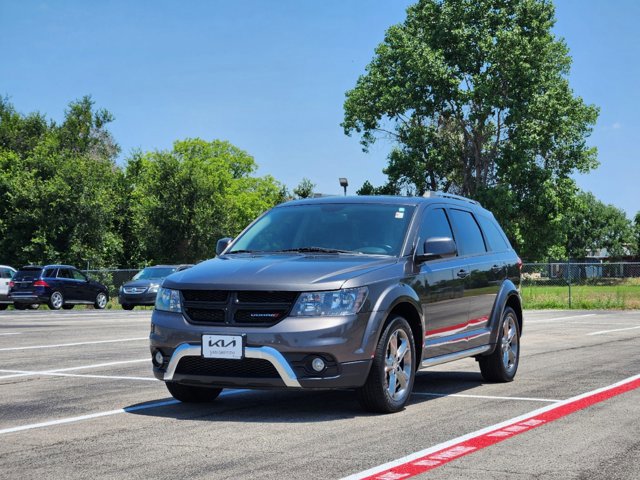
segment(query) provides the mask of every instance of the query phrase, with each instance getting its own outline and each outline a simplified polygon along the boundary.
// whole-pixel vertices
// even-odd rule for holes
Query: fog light
[[[317,357],[315,358],[314,358],[311,364],[312,367],[314,371],[319,372],[323,371],[325,368],[325,363],[323,359],[318,357]]]
[[[164,362],[164,358],[162,352],[158,350],[157,350],[155,354],[154,355],[154,362],[158,367],[162,366]]]

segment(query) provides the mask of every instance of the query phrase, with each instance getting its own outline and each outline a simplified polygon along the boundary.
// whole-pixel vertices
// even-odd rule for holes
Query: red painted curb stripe
[[[498,443],[564,417],[578,411],[640,387],[640,376],[635,376],[608,387],[569,399],[560,403],[531,412],[530,416],[522,416],[510,423],[504,424],[499,428],[477,434],[439,450],[380,471],[372,474],[366,475],[372,471],[361,472],[365,477],[358,474],[348,477],[366,480],[396,480],[408,478],[432,470],[471,453]]]

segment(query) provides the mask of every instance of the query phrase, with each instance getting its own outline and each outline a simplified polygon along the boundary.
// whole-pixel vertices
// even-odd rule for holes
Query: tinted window
[[[69,270],[69,269],[64,268],[60,268],[58,271],[57,278],[66,278],[71,279],[72,277],[71,273]]]
[[[42,269],[20,269],[16,274],[14,278],[17,281],[32,281],[39,278]]]
[[[452,223],[456,232],[456,242],[460,255],[472,255],[486,252],[483,236],[478,225],[473,216],[470,212],[454,209],[450,210]]]
[[[9,279],[11,278],[12,271],[8,269],[3,269],[5,268],[1,269],[0,270],[0,278],[4,278]]]
[[[177,270],[175,267],[150,267],[142,270],[136,274],[133,278],[133,280],[152,279],[162,279],[166,277]]]
[[[56,269],[54,268],[49,268],[44,270],[43,277],[48,278],[55,278],[56,274]]]
[[[504,251],[509,249],[509,246],[503,234],[496,223],[491,219],[478,215],[477,219],[485,235],[489,248],[493,251]]]
[[[296,205],[281,207],[272,210],[262,217],[238,239],[230,253],[240,250],[261,251],[277,251],[315,247],[372,254],[400,255],[407,228],[411,220],[414,210],[413,206],[385,204],[347,204],[332,203],[330,204]]]
[[[423,221],[421,225],[419,234],[421,246],[419,251],[423,254],[424,246],[424,242],[428,239],[434,237],[445,237],[454,238],[445,211],[442,209],[435,209],[427,212],[424,217]]]

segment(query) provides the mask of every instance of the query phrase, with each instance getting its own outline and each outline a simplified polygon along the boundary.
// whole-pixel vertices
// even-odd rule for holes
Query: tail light
[[[38,280],[33,283],[33,286],[38,287],[49,287],[49,286],[45,281],[41,280]]]
[[[15,286],[15,282],[14,281],[10,281],[9,283],[9,287],[12,288]]]
[[[520,272],[522,271],[523,264],[522,260],[518,257],[517,264],[517,266]]]

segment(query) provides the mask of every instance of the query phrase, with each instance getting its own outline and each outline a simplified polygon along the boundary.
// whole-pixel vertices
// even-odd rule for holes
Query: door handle
[[[469,276],[469,272],[467,270],[461,269],[457,274],[458,277],[461,278],[467,278],[465,277]]]
[[[491,269],[494,273],[497,273],[502,270],[503,267],[499,265],[495,264],[497,265],[493,265]]]

